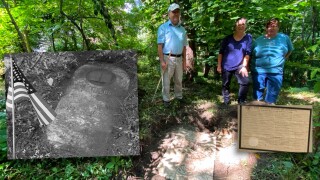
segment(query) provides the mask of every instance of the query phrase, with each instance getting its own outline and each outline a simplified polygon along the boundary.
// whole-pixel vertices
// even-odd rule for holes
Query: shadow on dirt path
[[[204,102],[196,104],[189,104],[184,106],[178,111],[176,116],[166,120],[162,119],[163,123],[158,124],[162,127],[157,127],[157,131],[150,143],[146,144],[143,148],[140,156],[136,157],[135,162],[136,176],[143,179],[231,179],[236,177],[242,179],[250,179],[250,175],[251,169],[256,162],[254,154],[238,151],[237,140],[237,106],[221,107],[211,102]]]

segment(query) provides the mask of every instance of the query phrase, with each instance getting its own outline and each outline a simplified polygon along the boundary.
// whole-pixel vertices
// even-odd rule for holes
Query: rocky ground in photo
[[[57,119],[47,126],[40,126],[37,115],[31,104],[28,100],[23,101],[16,104],[15,115],[15,154],[17,159],[59,158],[64,157],[91,157],[102,156],[135,155],[139,153],[138,101],[137,84],[137,71],[135,55],[134,51],[88,51],[84,52],[35,53],[14,54],[12,56],[23,73],[32,85],[46,102],[57,111]],[[7,111],[8,145],[8,158],[11,159],[13,154],[12,119],[11,113]],[[10,71],[6,71],[6,88],[8,85]],[[8,67],[8,58],[5,58],[6,67]]]

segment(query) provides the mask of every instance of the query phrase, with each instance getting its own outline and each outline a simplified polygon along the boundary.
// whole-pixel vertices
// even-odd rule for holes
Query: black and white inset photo
[[[139,134],[137,77],[136,54],[132,51],[88,51],[82,52],[38,53],[29,53],[6,55],[4,59],[6,66],[6,94],[8,159],[15,159],[85,157],[131,155],[139,155]]]

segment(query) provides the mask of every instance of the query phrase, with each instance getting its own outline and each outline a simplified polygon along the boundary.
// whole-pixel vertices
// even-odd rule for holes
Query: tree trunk
[[[6,0],[2,0],[3,4],[4,5],[7,12],[10,18],[11,22],[14,26],[17,32],[20,39],[21,44],[24,52],[31,52],[31,49],[29,45],[28,47],[28,43],[27,36],[24,35],[20,30],[16,22],[11,13],[8,5],[5,1]]]
[[[27,29],[28,26],[27,25],[23,32],[24,41],[26,45],[27,51],[27,52],[31,52],[32,51],[28,36],[29,32]]]
[[[74,19],[70,16],[69,16],[64,12],[62,6],[63,8],[63,0],[60,0],[60,13],[68,19],[79,31],[82,37],[84,42],[84,46],[86,50],[90,50],[90,43],[85,34],[83,29],[81,25],[81,24],[80,22],[80,27],[77,23],[75,19]]]
[[[100,6],[100,13],[104,18],[105,23],[110,31],[111,31],[112,39],[113,37],[116,46],[118,45],[115,31],[114,26],[112,22],[111,17],[108,10],[105,6],[105,4],[103,0],[99,0]]]
[[[189,43],[189,46],[193,52],[193,62],[195,61],[197,56],[196,55],[196,40],[195,42],[196,35],[196,31],[192,28],[189,27],[188,24],[192,19],[188,13],[182,13],[184,12],[188,12],[192,7],[192,4],[188,1],[184,1],[179,4],[183,5],[183,12],[181,13],[181,18],[184,22],[187,33],[188,38],[189,40],[188,45]],[[194,65],[192,71],[188,72],[187,73],[187,77],[191,82],[195,76],[197,76],[196,68],[194,66],[196,65]],[[177,1],[175,1],[175,3],[180,3]],[[197,63],[193,63],[195,64]]]
[[[312,5],[311,9],[312,11],[312,45],[316,44],[316,33],[317,29],[316,31],[317,27],[318,15],[319,14],[317,10],[316,5]]]
[[[51,36],[52,45],[53,49],[53,52],[56,52],[55,44],[54,33],[52,33]]]
[[[76,50],[78,49],[77,45],[78,43],[77,42],[76,33],[72,28],[72,36],[71,36],[73,43],[73,49]]]
[[[300,28],[302,29],[301,33],[301,37],[304,47],[306,47],[307,42],[305,38],[305,28]],[[302,27],[306,26],[305,25],[306,18],[305,20],[306,15],[306,11],[303,12],[303,16],[304,18],[302,20]]]

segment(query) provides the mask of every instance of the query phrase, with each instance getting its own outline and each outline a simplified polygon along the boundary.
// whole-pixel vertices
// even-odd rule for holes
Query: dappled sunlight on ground
[[[230,146],[223,148],[219,151],[220,161],[223,164],[227,166],[230,165],[237,165],[241,163],[241,161],[245,161],[248,158],[249,154],[248,152],[240,151],[238,149],[238,143],[235,143]]]
[[[209,110],[217,109],[216,108],[214,104],[210,102],[207,102],[202,104],[198,106],[197,105],[197,109],[199,113],[200,118],[201,118],[203,122],[204,120],[204,124],[208,124],[209,125],[213,124],[213,122],[214,112]]]
[[[194,124],[183,122],[167,130],[160,140],[157,150],[150,153],[152,160],[148,167],[149,172],[147,177],[155,179],[211,179],[250,179],[251,173],[256,161],[254,154],[249,152],[239,151],[237,141],[237,106],[233,105],[228,108],[224,109],[212,102],[203,101],[195,106],[191,113],[188,113],[189,122],[193,122]],[[209,130],[211,126],[216,130]],[[203,127],[199,128],[200,123]]]
[[[289,97],[301,100],[307,101],[311,103],[316,102],[320,102],[320,98],[316,97],[314,94],[298,93],[296,94],[290,94],[288,95]]]
[[[170,179],[212,179],[213,172],[214,168],[215,150],[215,137],[211,134],[206,133],[202,132],[196,132],[193,127],[181,127],[176,128],[165,136],[159,148],[164,153],[160,161],[156,168],[157,170],[157,174]]]

